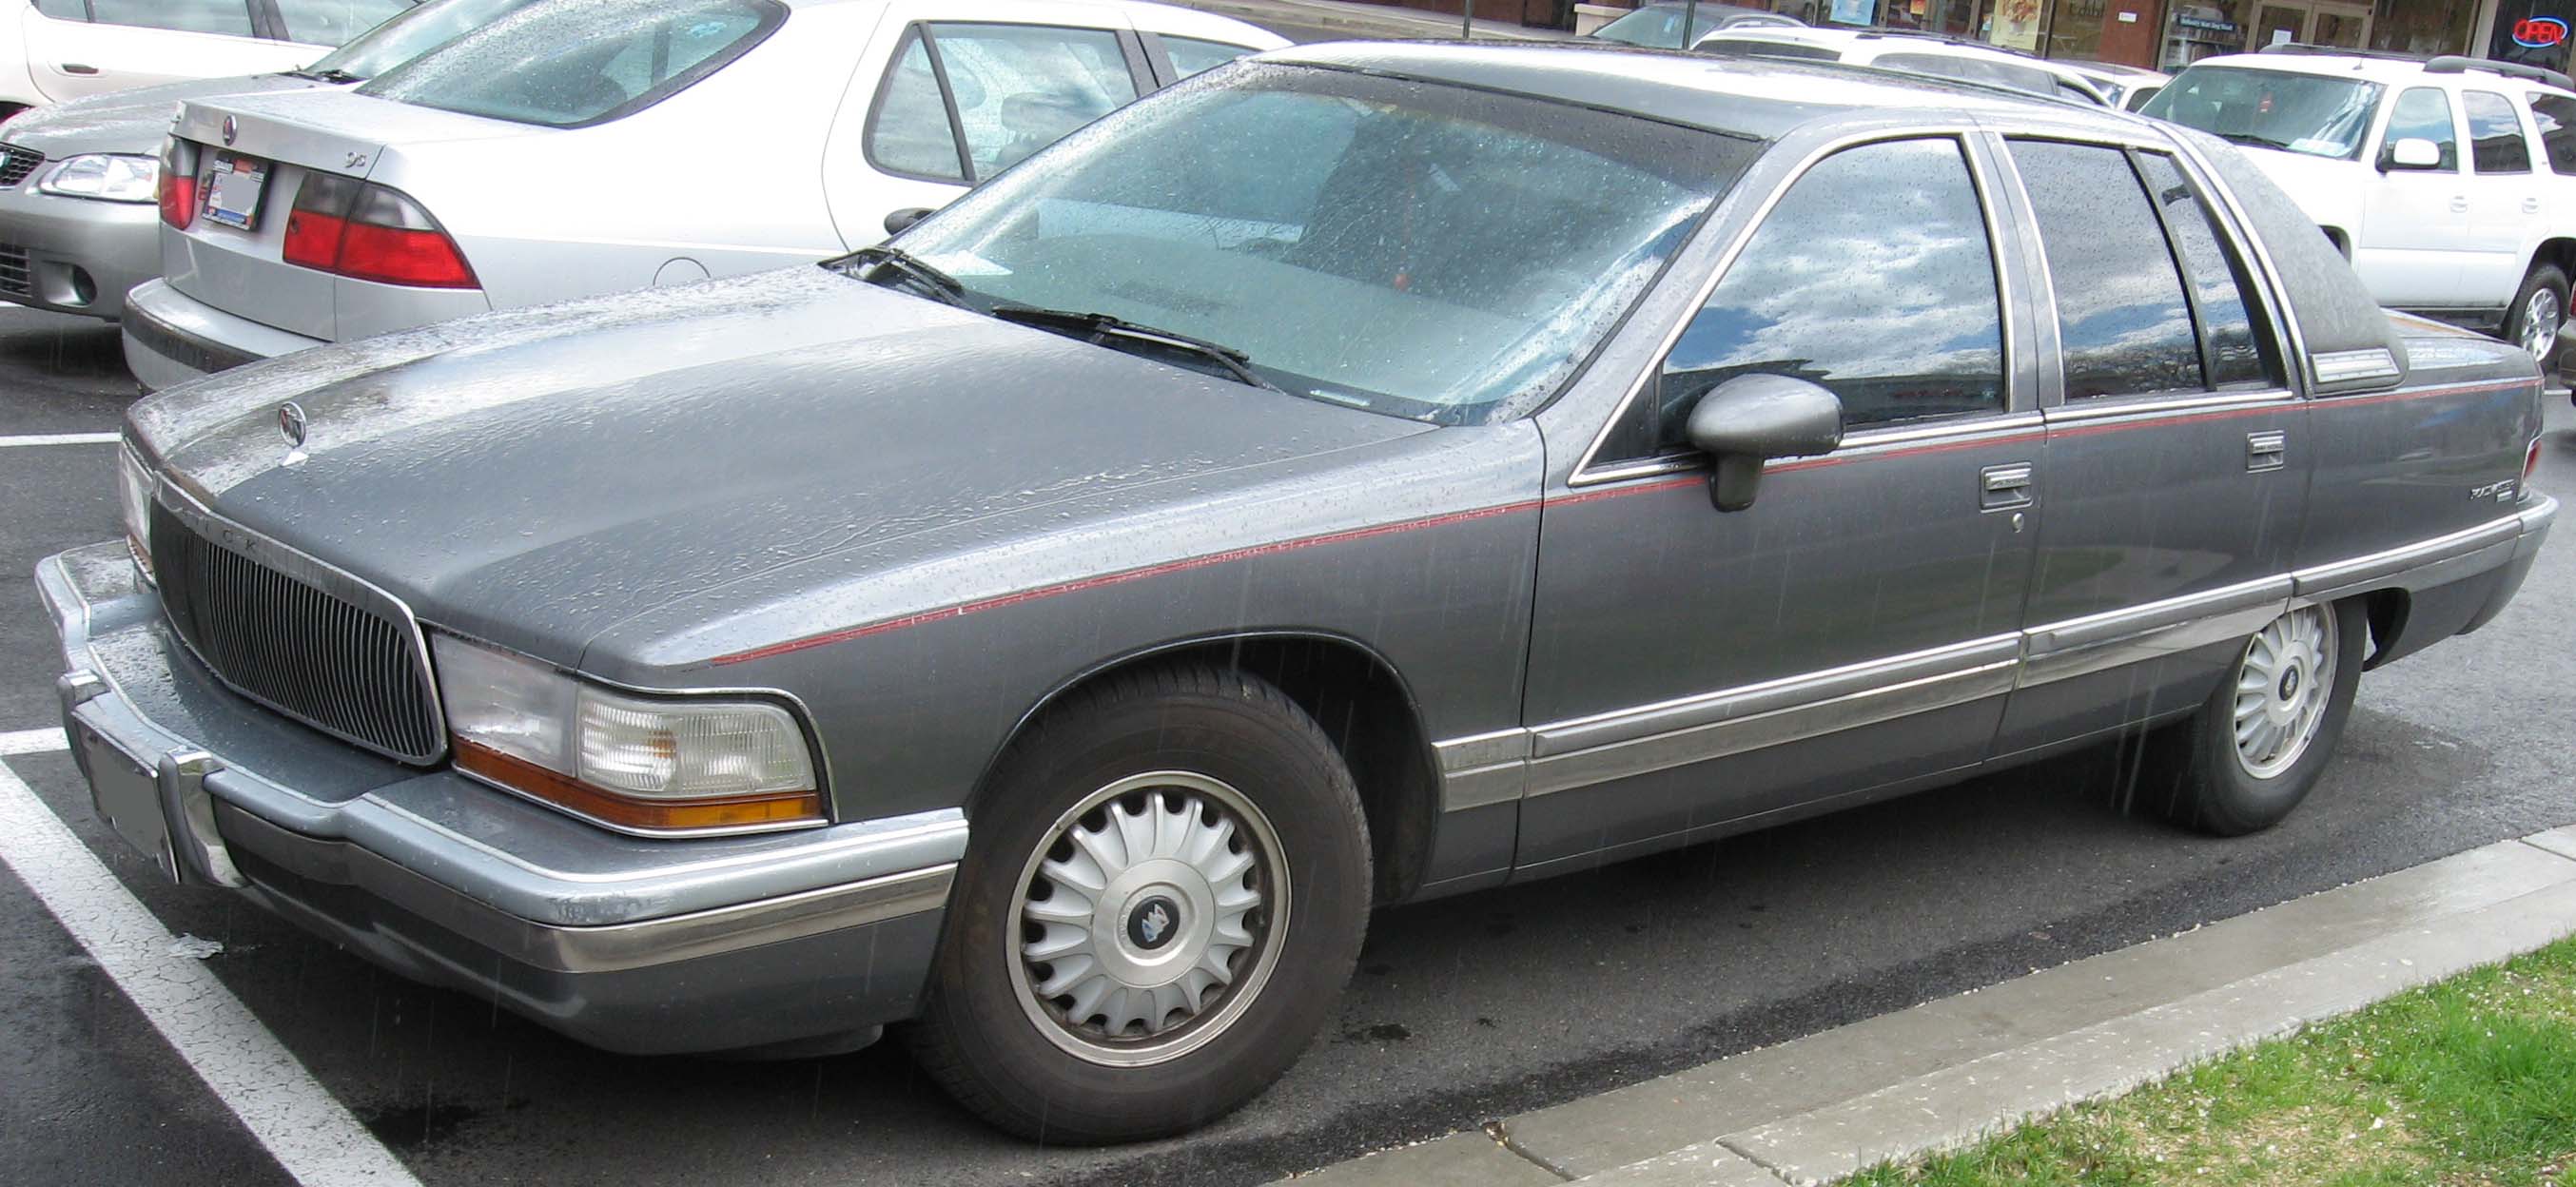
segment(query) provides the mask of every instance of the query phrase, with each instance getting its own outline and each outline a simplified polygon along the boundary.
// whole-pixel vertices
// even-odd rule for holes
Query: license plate
[[[179,880],[167,819],[162,806],[156,772],[85,725],[78,727],[78,744],[82,747],[95,810],[116,833],[152,860],[165,876]]]
[[[244,231],[255,229],[263,198],[270,166],[257,159],[231,154],[219,154],[209,172],[206,190],[206,214],[212,221]]]

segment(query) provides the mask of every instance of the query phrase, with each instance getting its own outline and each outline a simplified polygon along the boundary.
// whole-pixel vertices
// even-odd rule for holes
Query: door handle
[[[94,76],[100,73],[99,68],[90,65],[77,63],[65,63],[60,66],[61,71],[67,74],[87,76]]]
[[[2286,432],[2274,430],[2247,433],[2248,472],[2256,472],[2282,468],[2286,459]]]
[[[2537,213],[2542,205],[2537,197],[2527,197],[2522,201],[2521,208],[2525,213]]]
[[[1996,510],[2028,507],[2034,502],[2035,469],[2031,463],[2010,463],[1985,467],[1980,470],[1979,499],[1981,510]]]
[[[2463,195],[2454,195],[2450,201],[2449,208],[2452,212],[2459,213],[2466,212],[2470,206],[2467,197]]]

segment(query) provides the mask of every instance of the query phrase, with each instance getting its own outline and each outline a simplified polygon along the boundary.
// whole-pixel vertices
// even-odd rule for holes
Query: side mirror
[[[1742,511],[1753,504],[1765,463],[1770,459],[1828,453],[1840,443],[1843,411],[1838,396],[1813,382],[1774,374],[1745,374],[1724,381],[1702,397],[1687,418],[1685,433],[1692,445],[1713,457],[1716,469],[1711,481],[1711,501],[1719,511]]]
[[[933,212],[928,207],[913,207],[894,210],[883,219],[883,227],[888,235],[899,234]]]
[[[2402,137],[2391,143],[2382,161],[2382,170],[2432,170],[2440,168],[2440,149],[2431,139],[2419,137]]]

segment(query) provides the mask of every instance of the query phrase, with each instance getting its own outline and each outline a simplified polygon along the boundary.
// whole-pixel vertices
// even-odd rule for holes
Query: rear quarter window
[[[361,93],[432,108],[547,127],[580,127],[621,118],[655,104],[725,67],[772,34],[788,18],[785,6],[771,0],[587,0],[526,8],[361,86]]]

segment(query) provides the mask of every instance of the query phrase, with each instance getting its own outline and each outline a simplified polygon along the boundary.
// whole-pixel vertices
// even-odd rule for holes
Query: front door
[[[2028,658],[1997,743],[1998,753],[2018,753],[2089,737],[2199,705],[2244,639],[2280,612],[2287,599],[2289,559],[2307,496],[2306,408],[2284,382],[2282,355],[2260,294],[2225,225],[2173,156],[2115,146],[2015,139],[2009,151],[2041,237],[2061,345],[2061,401],[2047,410],[2048,508],[2027,615]]]
[[[2036,527],[2037,437],[2028,394],[2010,390],[1993,234],[1967,144],[1940,135],[1882,141],[1839,150],[1793,181],[1669,349],[1664,364],[1598,438],[1570,444],[1591,456],[1544,505],[1526,714],[1534,754],[1517,862],[1525,873],[1679,842],[1755,817],[1978,763],[1986,754],[2009,682]],[[1821,457],[1771,464],[1749,509],[1722,513],[1712,506],[1706,465],[1682,437],[1685,416],[1712,387],[1746,373],[1792,374],[1833,390],[1845,407],[1845,444]]]
[[[2417,86],[2402,91],[2393,104],[2386,128],[2367,159],[2377,164],[2368,182],[2362,226],[2356,229],[2351,256],[2356,271],[2381,303],[2402,308],[2445,308],[2471,301],[2462,248],[2471,238],[2469,189],[2454,107],[2449,95],[2438,86]],[[2431,141],[2439,155],[2435,166],[2421,169],[2396,164],[2394,147],[2401,138]]]

